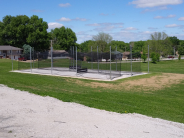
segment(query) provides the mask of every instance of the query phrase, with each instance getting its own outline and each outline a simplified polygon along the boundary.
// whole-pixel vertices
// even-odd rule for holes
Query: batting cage
[[[137,60],[140,57],[135,58],[134,53],[132,53],[132,48],[131,50],[127,56],[126,59],[123,59],[123,53],[119,52],[116,47],[112,52],[111,47],[110,45],[109,50],[105,50],[108,52],[103,52],[99,50],[98,46],[96,47],[91,47],[89,51],[85,52],[80,52],[80,50],[77,50],[77,47],[71,46],[69,50],[68,51],[62,50],[53,50],[52,46],[50,51],[38,52],[34,51],[34,48],[30,48],[27,53],[22,56],[21,60],[18,61],[18,70],[27,71],[37,73],[47,74],[60,75],[61,73],[64,75],[69,76],[72,74],[76,75],[74,76],[79,76],[86,77],[91,75],[95,78],[100,78],[102,75],[102,79],[105,75],[105,78],[111,80],[115,78],[120,77],[125,74],[133,75],[137,73],[141,72],[141,62]]]

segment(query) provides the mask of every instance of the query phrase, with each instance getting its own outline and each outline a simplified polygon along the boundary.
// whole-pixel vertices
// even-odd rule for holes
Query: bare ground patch
[[[120,90],[122,89],[129,90],[136,89],[136,91],[151,91],[158,90],[162,89],[166,87],[170,87],[171,85],[178,84],[183,80],[184,80],[184,74],[165,73],[164,73],[162,74],[157,76],[153,76],[149,78],[144,78],[136,80],[132,80],[121,82],[123,83],[116,84],[102,83],[98,82],[94,82],[88,83],[78,80],[73,81],[73,82],[78,84],[82,86],[86,86],[94,88],[98,88],[98,87],[102,88],[111,89],[116,89]],[[67,80],[70,81],[72,80]]]

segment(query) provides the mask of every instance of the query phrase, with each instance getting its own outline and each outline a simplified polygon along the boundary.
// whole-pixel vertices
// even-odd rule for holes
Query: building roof
[[[125,56],[130,55],[130,52],[123,52],[124,57]]]
[[[0,50],[23,50],[23,49],[11,46],[5,45],[0,45]]]

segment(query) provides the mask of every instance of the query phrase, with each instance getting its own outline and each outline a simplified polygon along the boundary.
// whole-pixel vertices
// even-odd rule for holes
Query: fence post
[[[74,45],[73,47],[73,71],[74,69]]]
[[[148,46],[148,74],[149,72],[149,44]]]
[[[110,80],[111,78],[111,45],[110,47]]]
[[[77,45],[76,47],[76,74],[77,72]]]
[[[13,63],[12,52],[12,46],[11,48],[11,54],[12,66],[12,72],[13,70]]]
[[[116,47],[116,72],[117,70],[117,45]]]
[[[131,77],[132,75],[132,46],[130,44],[131,56]]]
[[[33,48],[33,69],[34,67],[34,46]]]
[[[98,49],[98,45],[97,47],[97,56],[98,68],[98,74],[99,72],[99,60]]]
[[[92,55],[92,45],[91,47],[91,69],[93,69],[93,61],[92,58],[93,60]]]
[[[31,58],[32,60],[31,55],[31,50],[32,50],[30,46],[30,62],[31,72],[32,74],[32,65]]]
[[[51,74],[53,74],[53,48],[51,43]],[[52,41],[51,42],[52,44]]]

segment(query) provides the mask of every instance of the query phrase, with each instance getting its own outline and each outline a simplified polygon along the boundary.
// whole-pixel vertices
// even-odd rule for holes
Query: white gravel
[[[15,138],[13,137],[22,138],[167,138],[184,137],[184,124],[168,121],[156,118],[153,118],[138,114],[122,114],[86,107],[82,105],[74,103],[66,103],[50,97],[43,97],[28,93],[24,91],[16,90],[7,87],[3,85],[0,85],[0,138]]]

